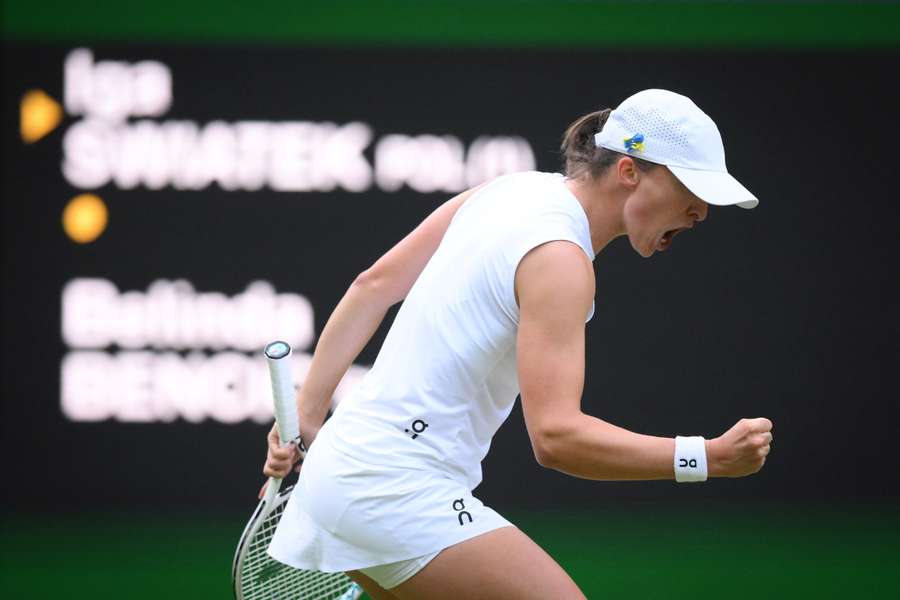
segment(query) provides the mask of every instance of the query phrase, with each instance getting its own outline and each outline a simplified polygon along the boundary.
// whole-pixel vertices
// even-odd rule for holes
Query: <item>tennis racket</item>
[[[281,489],[282,479],[271,477],[263,498],[252,515],[242,534],[235,553],[232,572],[235,600],[356,600],[361,596],[363,589],[343,573],[326,573],[296,569],[274,560],[266,551],[294,486]],[[299,427],[291,371],[291,348],[286,342],[276,341],[266,345],[265,354],[269,368],[275,405],[275,417],[282,446],[299,441]]]

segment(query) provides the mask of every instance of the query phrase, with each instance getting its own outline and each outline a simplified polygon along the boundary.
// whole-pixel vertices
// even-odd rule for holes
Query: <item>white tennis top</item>
[[[528,251],[551,240],[568,240],[580,247],[592,262],[594,255],[586,213],[558,173],[526,172],[499,177],[473,194],[456,213],[439,246],[403,302],[373,366],[352,394],[341,403],[330,421],[334,448],[369,464],[434,469],[473,489],[482,481],[481,462],[488,451],[492,437],[509,414],[519,393],[516,357],[516,336],[520,312],[514,294],[514,277],[519,262]],[[593,304],[586,320],[593,316]]]

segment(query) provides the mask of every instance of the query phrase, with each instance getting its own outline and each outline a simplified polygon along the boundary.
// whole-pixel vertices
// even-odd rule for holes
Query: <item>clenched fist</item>
[[[707,456],[709,477],[742,477],[758,472],[763,466],[770,451],[770,446],[773,439],[772,433],[773,423],[767,418],[755,418],[753,419],[742,419],[720,437],[707,441]]]

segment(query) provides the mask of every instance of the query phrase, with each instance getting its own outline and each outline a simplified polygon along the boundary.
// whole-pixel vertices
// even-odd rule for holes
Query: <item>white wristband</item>
[[[707,480],[707,458],[704,438],[700,436],[685,437],[676,435],[675,442],[674,465],[675,478],[677,482],[701,482]]]

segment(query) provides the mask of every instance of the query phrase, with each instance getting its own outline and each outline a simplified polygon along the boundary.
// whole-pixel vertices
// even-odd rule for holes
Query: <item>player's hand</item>
[[[281,448],[277,425],[274,424],[267,437],[268,443],[267,458],[262,472],[268,477],[274,477],[283,478],[287,476],[293,467],[301,458],[300,453],[294,444]]]
[[[763,418],[745,419],[740,420],[730,429],[722,435],[707,442],[707,458],[710,477],[741,477],[756,473],[761,470],[770,451],[770,446],[773,439],[772,432],[773,424],[769,419]]]

